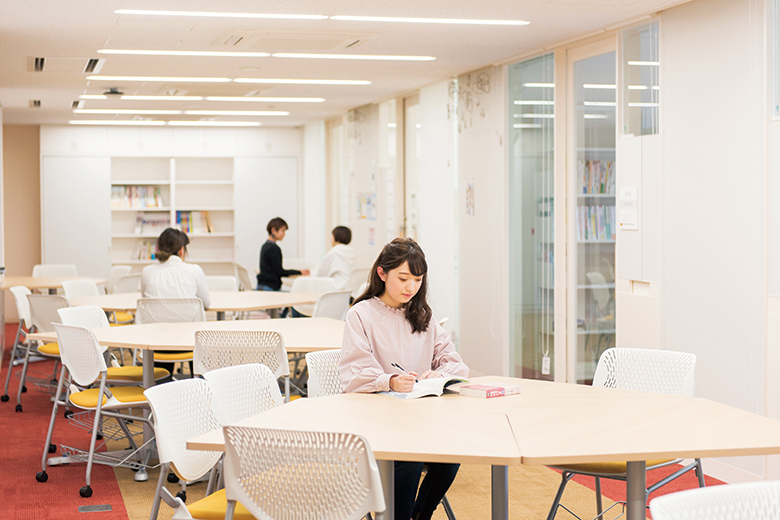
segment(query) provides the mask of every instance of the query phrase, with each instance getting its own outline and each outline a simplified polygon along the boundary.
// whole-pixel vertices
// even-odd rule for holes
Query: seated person
[[[301,275],[310,275],[309,270],[285,270],[283,267],[283,261],[281,248],[275,242],[282,241],[288,228],[286,221],[279,217],[270,220],[267,226],[268,238],[261,248],[260,255],[260,272],[257,276],[258,285],[257,289],[267,291],[280,291],[282,284],[281,278],[284,276]]]
[[[332,291],[347,290],[354,264],[355,254],[352,247],[348,245],[351,241],[351,231],[348,227],[342,226],[337,226],[332,230],[331,239],[332,248],[327,253],[318,272],[319,276],[333,278]]]

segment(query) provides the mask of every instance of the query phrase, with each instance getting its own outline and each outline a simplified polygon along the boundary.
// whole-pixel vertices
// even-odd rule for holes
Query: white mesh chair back
[[[594,375],[593,386],[599,386],[665,394],[694,396],[695,392],[694,374],[696,359],[694,354],[680,352],[645,349],[612,348],[605,351],[601,356]]]
[[[100,295],[100,291],[94,281],[88,280],[67,280],[62,282],[62,285],[65,296],[68,300],[72,300],[76,298]]]
[[[171,463],[178,476],[185,480],[195,480],[209,472],[219,459],[222,453],[187,449],[185,444],[188,440],[221,427],[212,411],[213,392],[210,383],[202,379],[192,378],[158,385],[144,391],[154,416],[156,441],[160,463]]]
[[[142,298],[137,300],[137,307],[135,319],[136,324],[197,322],[206,320],[202,302],[199,298]]]
[[[57,312],[60,318],[60,323],[67,325],[81,327],[89,329],[109,328],[110,325],[104,311],[99,306],[78,306],[58,309]]]
[[[327,277],[300,276],[293,280],[290,293],[305,293],[322,294],[329,291],[332,287],[333,283],[333,278]],[[314,305],[308,304],[296,305],[292,307],[300,313],[306,316],[311,316],[314,309]]]
[[[351,295],[351,291],[340,291],[328,292],[321,295],[315,304],[311,317],[326,317],[343,321],[349,308],[349,300]]]
[[[739,484],[715,486],[684,491],[655,498],[649,505],[654,520],[780,520],[780,481],[763,481]]]
[[[238,291],[238,282],[236,276],[222,275],[218,276],[210,275],[205,277],[209,292],[218,291]]]
[[[193,353],[193,369],[196,374],[202,374],[225,367],[245,364],[260,363],[269,367],[276,378],[283,376],[289,376],[289,364],[287,354],[282,336],[278,332],[272,331],[227,331],[211,330],[209,331],[197,331],[195,335],[195,347]]]
[[[31,292],[26,286],[14,286],[9,289],[13,296],[15,303],[19,319],[23,321],[24,327],[29,331],[32,325],[30,307],[27,297]]]
[[[284,403],[276,378],[269,368],[263,364],[255,363],[222,368],[205,373],[202,378],[211,383],[215,398],[212,402],[212,409],[221,425],[229,425],[279,406]]]
[[[31,322],[40,332],[54,332],[53,323],[60,323],[60,318],[57,311],[62,308],[69,307],[69,302],[64,296],[56,295],[29,294],[27,298],[30,306]]]
[[[247,291],[254,290],[257,284],[253,280],[249,273],[249,271],[241,265],[235,264],[235,270],[239,285],[240,290]]]
[[[336,349],[317,352],[310,352],[305,355],[309,375],[308,382],[308,397],[312,398],[338,394],[343,393],[341,379],[339,371],[339,362],[341,353],[341,349]]]
[[[118,280],[122,277],[130,274],[132,267],[128,265],[114,265],[109,269],[108,280],[107,278],[106,288],[108,293],[113,293]]]
[[[341,520],[361,519],[369,512],[383,512],[385,506],[379,474],[373,454],[366,440],[360,436],[348,433],[271,430],[227,425],[224,429],[226,449],[224,467],[226,496],[229,501],[237,501],[246,507],[253,516],[260,520],[284,519],[288,518]]]
[[[54,326],[57,334],[61,360],[68,369],[72,377],[79,385],[88,386],[100,377],[101,372],[107,371],[107,367],[103,355],[103,350],[92,331],[86,328],[59,324],[55,322]]]
[[[133,274],[131,275],[126,275],[119,278],[115,284],[113,289],[113,293],[126,293],[139,292],[140,288],[141,274]]]
[[[73,277],[77,276],[76,264],[38,264],[33,266],[32,277]]]

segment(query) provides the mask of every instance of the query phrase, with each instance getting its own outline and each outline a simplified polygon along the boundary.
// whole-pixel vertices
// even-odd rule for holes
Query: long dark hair
[[[382,267],[383,271],[387,273],[407,262],[412,275],[422,277],[420,288],[413,298],[404,306],[406,318],[411,325],[413,332],[423,332],[427,330],[432,316],[432,311],[427,302],[427,272],[428,268],[424,253],[418,244],[412,238],[396,238],[385,246],[376,260],[369,275],[368,285],[364,293],[356,300],[355,304],[381,295],[385,290],[385,283],[379,276],[377,267]]]
[[[156,258],[161,262],[167,261],[170,257],[178,254],[183,246],[186,254],[186,247],[189,242],[187,235],[182,231],[172,228],[166,228],[157,239],[157,251]]]

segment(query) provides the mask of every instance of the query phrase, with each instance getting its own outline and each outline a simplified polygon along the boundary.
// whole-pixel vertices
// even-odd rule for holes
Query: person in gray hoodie
[[[354,265],[355,254],[352,247],[348,245],[351,241],[351,231],[348,227],[342,226],[337,226],[332,231],[331,243],[333,247],[327,252],[318,271],[318,276],[333,278],[333,283],[332,290],[343,290],[347,288]]]

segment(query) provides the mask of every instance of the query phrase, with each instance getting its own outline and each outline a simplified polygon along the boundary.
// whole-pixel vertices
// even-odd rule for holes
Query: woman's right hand
[[[417,375],[415,372],[409,372],[399,375],[392,376],[389,383],[390,389],[396,392],[407,393],[412,391]]]

